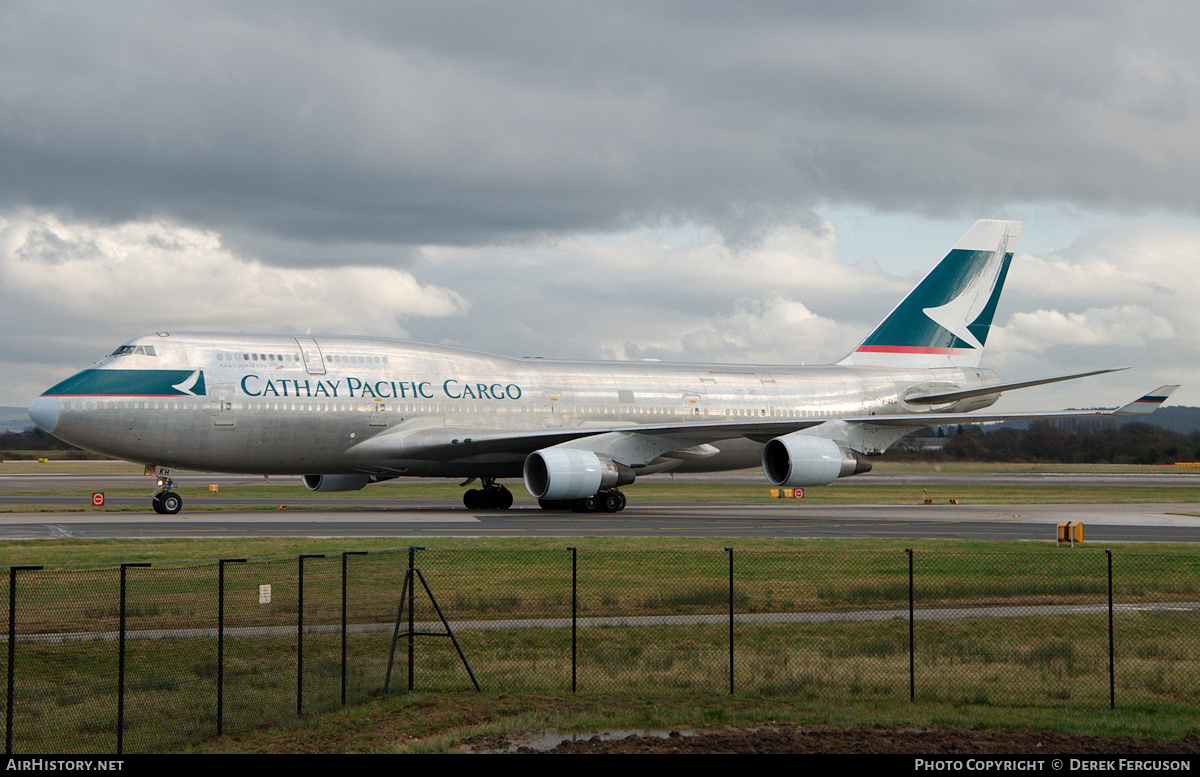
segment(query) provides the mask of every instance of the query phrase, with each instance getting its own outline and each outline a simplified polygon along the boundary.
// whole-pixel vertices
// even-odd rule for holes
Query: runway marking
[[[56,537],[65,538],[72,538],[73,536],[72,532],[65,526],[54,524],[45,524],[50,533]]]

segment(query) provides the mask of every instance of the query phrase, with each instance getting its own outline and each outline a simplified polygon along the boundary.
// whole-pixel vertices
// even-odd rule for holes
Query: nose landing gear
[[[182,498],[172,490],[174,483],[171,477],[171,469],[164,467],[155,467],[152,473],[158,477],[158,487],[152,494],[152,507],[156,513],[161,514],[173,515],[179,513],[182,507]],[[152,474],[149,467],[147,467],[147,474]]]

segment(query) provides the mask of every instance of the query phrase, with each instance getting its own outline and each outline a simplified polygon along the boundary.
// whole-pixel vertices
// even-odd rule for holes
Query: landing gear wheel
[[[513,495],[506,487],[500,487],[496,489],[494,509],[505,510],[509,509],[513,503]]]
[[[164,491],[155,495],[152,500],[152,506],[156,513],[172,515],[179,513],[182,507],[182,499],[177,493],[169,491]]]
[[[482,510],[486,509],[507,510],[513,505],[513,494],[504,486],[485,485],[485,489],[469,489],[463,496],[464,505],[471,510]]]
[[[614,513],[619,511],[623,506],[622,496],[619,492],[613,491],[609,491],[598,494],[600,509],[607,513]]]
[[[593,496],[570,501],[572,512],[587,513],[594,513],[599,509],[600,505],[597,496]]]

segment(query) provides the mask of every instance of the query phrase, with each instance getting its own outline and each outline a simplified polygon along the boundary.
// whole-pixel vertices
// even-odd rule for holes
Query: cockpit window
[[[153,346],[144,346],[122,345],[110,355],[114,357],[123,355],[136,354],[151,356],[156,356],[155,350]]]

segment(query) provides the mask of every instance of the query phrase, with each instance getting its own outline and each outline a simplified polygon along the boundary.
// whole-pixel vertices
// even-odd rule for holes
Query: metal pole
[[[25,565],[23,566],[10,566],[9,587],[8,657],[7,668],[6,719],[6,755],[12,755],[12,725],[14,694],[14,674],[16,633],[15,624],[16,600],[16,571],[21,570],[35,571],[44,569],[41,565]]]
[[[1114,642],[1113,603],[1112,551],[1106,549],[1108,582],[1108,622],[1109,656],[1110,696],[1110,710],[1115,709],[1115,675]]]
[[[914,624],[914,573],[913,548],[905,549],[908,559],[908,567],[909,631],[910,701],[915,701],[915,677]]]
[[[572,568],[571,627],[571,654],[572,692],[577,692],[577,548],[573,546],[568,548],[571,552]]]
[[[734,588],[733,547],[725,547],[728,557],[728,619],[729,641],[729,693],[733,696],[734,690]]]
[[[386,670],[382,689],[385,694],[390,691],[390,678],[394,664],[394,654],[398,640],[408,594],[408,588],[411,582],[411,573],[406,572],[399,601]]]
[[[121,563],[120,568],[119,634],[118,696],[117,701],[117,739],[116,754],[123,754],[124,705],[125,675],[126,621],[126,570],[130,567],[151,567],[149,562],[137,562],[135,563]]]
[[[324,558],[324,554],[299,554],[298,559],[298,613],[297,638],[297,691],[296,696],[297,702],[296,713],[298,717],[302,715],[303,665],[303,626],[304,604],[303,600],[304,580],[304,559],[309,558]]]
[[[342,581],[341,632],[341,703],[344,707],[346,703],[347,648],[347,555],[366,555],[367,551],[350,551],[342,553]]]
[[[221,736],[223,732],[223,683],[224,649],[224,603],[225,563],[246,563],[246,558],[236,558],[234,559],[219,559],[218,617],[217,697],[217,737]]]
[[[415,552],[425,548],[416,546],[409,546],[409,563],[408,576],[411,581],[408,592],[409,596],[408,605],[408,692],[413,691],[414,687],[415,625],[413,609],[415,604],[415,585],[416,581],[415,568]]]

